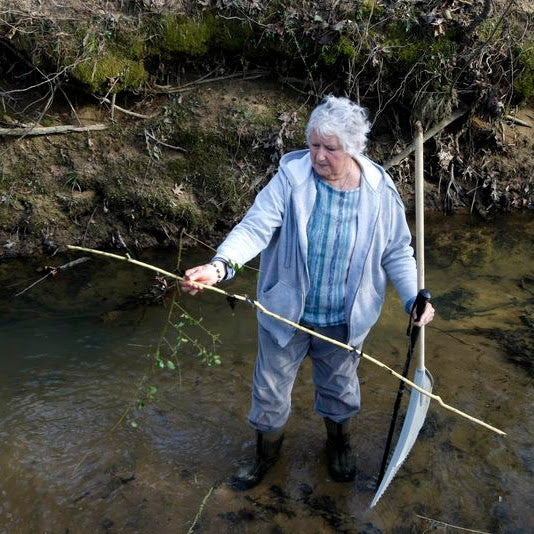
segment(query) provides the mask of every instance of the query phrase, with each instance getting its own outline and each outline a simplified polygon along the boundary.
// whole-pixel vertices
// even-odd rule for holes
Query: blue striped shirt
[[[320,326],[336,325],[346,322],[345,313],[345,298],[346,282],[350,260],[356,238],[357,224],[356,216],[359,198],[359,188],[348,191],[343,191],[333,188],[316,176],[317,198],[307,227],[308,243],[308,268],[310,279],[310,289],[306,297],[303,321],[310,324]]]

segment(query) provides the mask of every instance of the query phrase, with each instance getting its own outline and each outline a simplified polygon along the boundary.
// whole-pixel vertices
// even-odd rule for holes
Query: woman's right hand
[[[184,280],[179,282],[181,288],[183,292],[193,295],[204,289],[194,282],[199,282],[205,285],[212,286],[221,281],[224,277],[226,267],[224,263],[216,260],[215,262],[198,266],[187,270],[185,273]]]

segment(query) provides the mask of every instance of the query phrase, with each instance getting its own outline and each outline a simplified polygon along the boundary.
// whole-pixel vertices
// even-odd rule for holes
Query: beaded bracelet
[[[217,279],[216,283],[217,283],[221,282],[224,278],[224,276],[220,269],[218,265],[213,262],[211,262],[210,265],[211,265],[215,268],[217,275]]]

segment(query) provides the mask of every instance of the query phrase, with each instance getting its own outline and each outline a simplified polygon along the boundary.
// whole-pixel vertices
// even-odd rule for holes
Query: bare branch
[[[108,128],[108,126],[104,124],[94,124],[96,125],[81,126],[67,125],[63,125],[47,127],[40,127],[38,126],[26,128],[0,128],[0,136],[26,136],[30,135],[32,136],[56,134],[76,132],[82,132],[104,130]]]
[[[511,115],[506,115],[504,118],[508,121],[521,126],[529,128],[532,128],[533,126],[527,122],[517,118]]]
[[[100,101],[112,105],[112,110],[116,110],[125,114],[139,118],[146,119],[150,119],[158,115],[158,112],[151,115],[146,115],[131,111],[123,108],[115,104],[113,99],[111,102],[108,98],[103,97],[99,98],[97,97]]]
[[[469,108],[460,108],[451,115],[441,121],[435,126],[427,131],[424,136],[424,142],[431,138],[456,120],[461,117],[469,111]],[[414,143],[411,143],[408,147],[385,163],[383,167],[387,170],[399,163],[413,152],[415,148]]]

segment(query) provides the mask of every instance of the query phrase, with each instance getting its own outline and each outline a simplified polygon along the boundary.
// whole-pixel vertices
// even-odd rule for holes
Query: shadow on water
[[[435,391],[447,402],[504,429],[509,435],[503,439],[432,404],[417,444],[376,509],[369,510],[397,385],[388,374],[366,362],[361,365],[362,411],[356,420],[354,440],[360,470],[355,484],[337,484],[328,479],[325,462],[323,422],[313,412],[313,386],[310,363],[306,360],[294,386],[293,407],[281,459],[261,485],[246,493],[235,493],[224,484],[241,457],[254,450],[253,434],[246,425],[255,348],[256,325],[254,311],[240,302],[233,311],[224,299],[211,293],[179,302],[208,329],[221,334],[221,365],[210,367],[196,357],[190,343],[180,346],[177,370],[165,365],[169,346],[162,350],[163,369],[157,366],[154,352],[169,310],[170,296],[158,305],[148,304],[144,296],[153,296],[154,274],[122,263],[94,259],[55,278],[50,277],[16,299],[13,295],[40,277],[36,270],[42,259],[4,262],[0,267],[0,440],[0,533],[51,532],[186,532],[194,525],[194,532],[419,532],[445,529],[442,523],[488,532],[531,532],[534,521],[532,482],[534,476],[532,358],[534,291],[534,224],[531,217],[519,217],[480,227],[468,220],[437,218],[427,224],[427,281],[440,314],[427,332],[427,365],[435,377]],[[399,370],[404,364],[406,319],[392,290],[380,321],[366,342],[365,351]],[[254,293],[255,273],[245,271],[231,286],[236,293]],[[173,251],[148,253],[142,258],[165,268],[173,267]],[[187,267],[210,255],[200,250],[187,253]],[[174,344],[176,333],[166,335]]]

